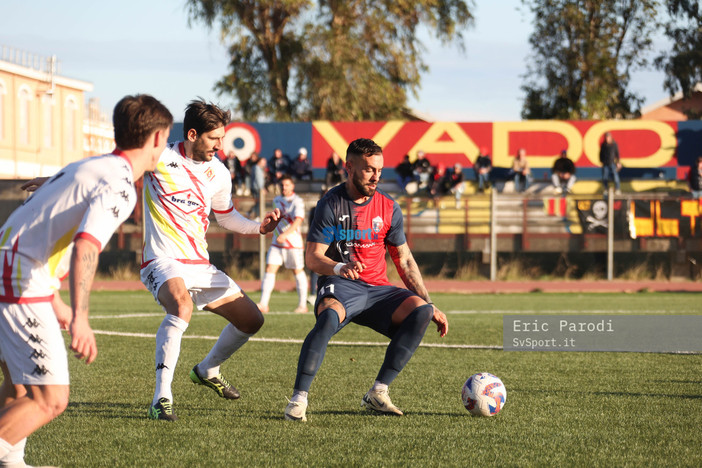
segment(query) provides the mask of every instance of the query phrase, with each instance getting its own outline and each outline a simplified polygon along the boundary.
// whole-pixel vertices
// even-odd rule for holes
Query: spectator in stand
[[[607,132],[601,145],[599,157],[600,161],[602,164],[602,180],[605,191],[607,190],[608,183],[611,178],[614,181],[616,194],[621,194],[619,172],[622,166],[620,162],[620,157],[617,143],[614,140],[610,132]]]
[[[523,192],[527,190],[531,184],[532,178],[530,169],[526,155],[526,150],[521,147],[518,151],[509,174],[510,178],[513,178],[515,190],[517,192]]]
[[[572,193],[572,188],[576,181],[575,170],[575,164],[568,158],[567,149],[563,149],[560,154],[559,158],[555,160],[552,169],[552,183],[557,194],[566,193]]]
[[[487,147],[481,147],[479,154],[474,165],[475,176],[478,183],[478,191],[482,192],[490,186],[490,174],[492,170],[492,162]]]
[[[689,172],[688,176],[688,180],[691,194],[692,198],[697,199],[702,199],[702,156],[697,157],[696,164],[692,166]]]
[[[453,193],[455,197],[455,205],[458,210],[461,206],[461,200],[465,187],[462,168],[461,164],[456,163],[453,168],[446,169],[441,162],[437,168],[437,178],[432,186],[431,193],[435,202],[435,206],[438,206],[438,200],[443,196],[449,193]]]
[[[298,152],[298,156],[291,164],[290,169],[290,173],[297,181],[304,180],[313,180],[312,171],[310,162],[308,158],[308,153],[306,147],[301,147]]]
[[[407,153],[401,162],[396,166],[395,170],[397,178],[397,182],[400,188],[405,192],[408,183],[413,181],[414,179],[413,165],[410,161],[410,157]]]
[[[261,158],[259,156],[257,152],[252,152],[249,158],[244,166],[245,172],[244,171],[245,183],[245,190],[244,195],[248,196],[252,194],[253,179],[255,175],[254,173],[254,169],[258,163]]]
[[[418,190],[424,190],[428,192],[431,190],[433,181],[434,171],[430,161],[426,157],[424,151],[420,150],[417,153],[417,157],[412,166],[415,179],[419,182],[419,186]]]
[[[242,167],[240,162],[233,151],[230,151],[227,155],[223,162],[229,171],[232,183],[232,193],[236,193],[240,196],[242,191],[241,187],[242,181],[240,177]]]
[[[333,151],[330,156],[327,162],[325,180],[325,187],[329,189],[345,180],[345,172],[344,163],[338,154]]]
[[[279,188],[280,180],[285,175],[289,173],[289,168],[290,164],[289,159],[282,151],[280,148],[275,148],[273,156],[272,155],[268,162],[269,180],[270,185],[274,186],[277,194]]]
[[[251,195],[253,198],[254,203],[248,213],[248,217],[258,221],[260,215],[259,204],[259,199],[260,193],[267,193],[266,187],[267,169],[267,159],[258,157],[258,154],[254,152],[251,156],[250,161],[255,157],[256,161],[251,170]]]

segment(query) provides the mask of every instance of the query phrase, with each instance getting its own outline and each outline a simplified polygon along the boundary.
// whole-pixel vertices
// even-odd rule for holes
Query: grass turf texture
[[[178,422],[149,421],[145,416],[152,397],[154,338],[98,335],[99,357],[90,367],[70,357],[72,387],[71,402],[65,413],[29,438],[26,461],[33,465],[182,467],[189,466],[634,466],[702,465],[702,376],[702,356],[634,353],[504,352],[500,350],[421,348],[390,388],[393,402],[406,412],[404,417],[376,416],[360,408],[361,398],[371,385],[384,356],[385,346],[331,346],[311,390],[307,424],[283,421],[283,410],[292,389],[300,344],[251,341],[221,368],[225,376],[243,392],[240,401],[221,400],[209,389],[191,384],[187,373],[209,350],[214,341],[206,338],[184,339],[173,388]],[[519,295],[433,295],[433,300],[449,315],[450,331],[442,341],[431,324],[423,343],[502,345],[502,313],[526,312],[699,313],[699,297],[694,294],[531,294]],[[94,292],[91,301],[93,329],[154,335],[163,316],[147,292]],[[471,417],[461,404],[460,389],[466,378],[478,371],[489,371],[503,379],[509,395],[504,410],[494,418]],[[314,323],[312,315],[270,314],[257,338],[303,339]],[[195,315],[185,336],[217,336],[226,322],[216,315]],[[386,338],[353,324],[335,336],[333,340],[387,342]],[[272,312],[289,312],[296,306],[296,295],[276,293],[271,304]],[[115,318],[130,313],[154,313],[147,317]]]

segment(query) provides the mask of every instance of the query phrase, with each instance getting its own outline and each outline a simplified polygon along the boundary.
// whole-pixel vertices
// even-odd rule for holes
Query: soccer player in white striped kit
[[[2,260],[2,284],[0,288],[0,358],[5,376],[0,394],[0,465],[24,467],[23,453],[26,437],[61,414],[69,402],[69,379],[67,355],[60,327],[67,327],[71,336],[71,348],[77,357],[91,364],[97,356],[97,344],[88,320],[90,290],[98,261],[98,255],[118,227],[132,213],[137,197],[133,183],[147,171],[153,170],[166,144],[173,119],[171,114],[159,101],[148,95],[126,96],[116,104],[113,115],[116,149],[110,154],[80,160],[70,164],[48,179],[35,179],[34,187],[42,185],[25,203],[12,213],[0,230],[0,256]],[[61,279],[67,275],[69,279],[71,303],[70,314],[57,294]]]
[[[285,174],[280,179],[281,195],[274,197],[274,207],[281,211],[281,220],[275,231],[273,241],[267,255],[266,268],[261,287],[261,299],[258,307],[264,313],[269,312],[269,300],[275,285],[275,277],[280,266],[284,265],[294,273],[299,302],[294,311],[296,313],[307,313],[307,300],[308,282],[304,267],[304,243],[300,229],[305,217],[305,211],[304,200],[294,192],[295,186],[291,176]]]
[[[177,419],[173,407],[172,382],[180,351],[181,340],[192,316],[193,306],[218,314],[229,321],[208,355],[191,369],[190,378],[194,383],[209,387],[221,397],[229,399],[239,398],[240,394],[221,374],[220,365],[249,340],[263,325],[263,315],[254,303],[231,278],[210,263],[205,235],[209,225],[209,213],[214,212],[217,223],[231,231],[246,234],[267,234],[275,229],[280,218],[279,209],[266,214],[260,223],[249,220],[235,210],[231,196],[231,179],[229,171],[215,156],[220,149],[231,114],[203,100],[193,100],[187,106],[183,122],[184,140],[169,145],[162,154],[154,171],[144,177],[145,238],[140,279],[167,313],[156,334],[156,382],[154,396],[147,415],[151,419],[173,421]]]

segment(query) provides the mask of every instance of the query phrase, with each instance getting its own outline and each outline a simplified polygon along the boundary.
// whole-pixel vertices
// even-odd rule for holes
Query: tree
[[[232,95],[244,119],[271,118],[278,121],[322,119],[337,120],[380,120],[403,117],[409,92],[416,94],[421,85],[421,73],[427,69],[422,59],[422,44],[417,35],[421,27],[426,27],[446,44],[463,45],[462,31],[473,23],[470,0],[279,0],[187,0],[190,20],[201,21],[211,27],[218,21],[223,39],[229,46],[231,72],[218,81],[216,88],[220,93]]]
[[[528,40],[533,50],[531,63],[527,66],[526,83],[522,88],[526,93],[521,116],[528,119],[599,119],[637,116],[642,99],[628,89],[631,72],[647,64],[647,55],[652,43],[651,36],[659,25],[657,17],[658,0],[522,0],[534,16],[534,30]]]
[[[665,33],[672,43],[671,50],[662,54],[656,60],[657,67],[665,72],[666,77],[663,85],[672,95],[681,90],[684,97],[690,97],[696,85],[702,81],[702,7],[698,0],[667,0],[667,7],[671,19],[665,24]]]

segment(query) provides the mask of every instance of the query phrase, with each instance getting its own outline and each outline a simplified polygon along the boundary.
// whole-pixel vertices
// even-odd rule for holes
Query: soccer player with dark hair
[[[156,385],[153,399],[148,411],[148,418],[171,421],[177,419],[173,407],[172,382],[180,351],[181,339],[189,324],[194,305],[200,310],[207,310],[223,317],[228,321],[208,355],[191,369],[190,378],[193,382],[210,388],[223,398],[236,400],[241,394],[220,374],[220,365],[249,340],[263,325],[263,315],[254,303],[231,278],[210,263],[205,234],[208,228],[210,211],[214,212],[216,221],[225,229],[244,234],[265,234],[275,229],[280,218],[280,211],[276,209],[265,215],[260,223],[249,220],[234,210],[231,194],[231,176],[227,169],[215,156],[221,149],[230,113],[200,99],[193,101],[187,106],[184,119],[184,141],[172,143],[163,151],[155,170],[145,177],[143,194],[145,211],[145,242],[142,255],[141,280],[167,314],[156,333]]]
[[[137,199],[134,182],[146,172],[153,170],[166,145],[173,119],[167,108],[150,95],[124,97],[114,108],[113,121],[117,148],[110,154],[83,159],[69,164],[52,177],[34,179],[22,187],[36,192],[12,213],[0,230],[0,256],[4,265],[0,293],[0,363],[4,376],[0,396],[0,466],[24,466],[23,455],[26,437],[61,414],[67,406],[69,397],[69,380],[68,361],[61,328],[67,328],[71,336],[70,347],[78,358],[90,363],[97,357],[97,344],[88,320],[90,290],[97,266],[99,253],[119,226],[132,213]],[[58,296],[60,280],[69,275],[71,307],[67,307]]]
[[[435,321],[440,337],[448,332],[448,319],[431,301],[416,263],[408,247],[403,230],[403,219],[400,207],[390,196],[377,188],[383,166],[382,149],[370,139],[356,139],[348,146],[346,158],[347,182],[331,189],[319,202],[307,238],[306,265],[320,275],[315,306],[316,324],[304,341],[299,358],[293,396],[285,410],[285,420],[306,421],[307,397],[312,382],[321,364],[330,338],[350,322],[369,327],[391,339],[375,382],[362,399],[362,406],[379,413],[404,414],[389,400],[388,387],[407,363],[419,345],[430,322]],[[385,250],[389,252],[406,288],[393,287],[386,276]]]

